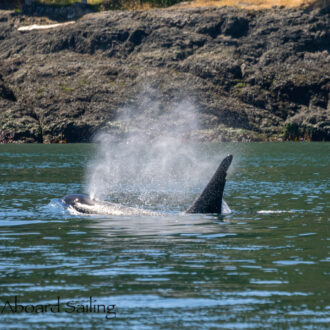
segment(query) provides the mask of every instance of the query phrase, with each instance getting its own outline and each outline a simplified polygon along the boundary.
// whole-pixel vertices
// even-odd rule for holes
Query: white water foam
[[[294,211],[292,210],[261,210],[256,212],[259,214],[273,214],[288,213],[294,213]]]
[[[222,200],[222,205],[221,214],[226,215],[231,214],[232,212],[232,211],[228,205],[225,201],[226,200]]]

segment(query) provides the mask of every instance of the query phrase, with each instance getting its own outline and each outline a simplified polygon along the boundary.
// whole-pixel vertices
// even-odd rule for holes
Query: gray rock
[[[0,142],[56,142],[63,140],[70,142],[90,141],[97,131],[111,130],[120,137],[127,133],[127,124],[122,121],[124,109],[135,109],[129,123],[137,132],[146,128],[138,123],[149,121],[170,112],[173,106],[187,100],[198,109],[199,126],[189,128],[190,132],[184,132],[187,138],[205,141],[248,141],[298,139],[330,140],[329,104],[330,90],[330,36],[329,9],[318,10],[302,9],[274,9],[262,11],[248,11],[229,8],[196,8],[141,11],[112,11],[85,15],[74,24],[50,30],[23,32],[16,31],[18,26],[41,22],[42,18],[21,16],[8,11],[0,11]],[[150,138],[157,133],[150,130]]]

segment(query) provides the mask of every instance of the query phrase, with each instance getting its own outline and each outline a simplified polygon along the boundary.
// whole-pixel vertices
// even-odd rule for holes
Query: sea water
[[[239,328],[326,328],[330,325],[329,274],[330,160],[330,143],[225,143],[200,146],[200,160],[231,152],[235,157],[228,174],[224,197],[232,212],[226,216],[187,214],[183,213],[206,184],[205,179],[214,173],[207,173],[200,182],[171,189],[160,183],[148,194],[154,198],[144,199],[126,186],[109,199],[129,205],[159,211],[160,215],[149,216],[71,215],[60,200],[65,194],[86,192],[86,166],[95,155],[95,144],[54,145],[0,145],[0,328],[86,327],[126,329]]]

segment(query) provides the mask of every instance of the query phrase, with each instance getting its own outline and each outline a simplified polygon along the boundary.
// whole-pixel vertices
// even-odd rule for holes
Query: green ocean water
[[[162,210],[161,216],[93,216],[71,215],[61,202],[61,198],[66,194],[86,191],[86,165],[95,155],[95,144],[49,145],[0,145],[0,328],[68,328],[157,329],[260,328],[327,329],[330,323],[329,279],[330,157],[330,143],[225,143],[200,146],[202,156],[233,153],[234,161],[228,175],[224,198],[233,212],[223,217],[212,215],[186,215],[182,213],[205,184],[203,180],[196,186],[163,190],[161,182],[152,194],[160,195],[156,203],[148,206],[153,210]],[[132,197],[124,185],[117,198],[129,203]],[[138,207],[139,199],[135,198],[134,205]]]

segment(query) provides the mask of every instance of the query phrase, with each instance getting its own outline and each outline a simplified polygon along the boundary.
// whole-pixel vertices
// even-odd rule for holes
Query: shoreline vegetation
[[[0,143],[36,143],[89,142],[99,131],[109,131],[120,138],[126,135],[129,126],[138,132],[141,123],[155,116],[163,116],[182,101],[189,101],[199,111],[199,126],[183,134],[183,139],[198,141],[330,141],[330,14],[329,6],[324,8],[324,1],[278,1],[276,8],[271,0],[248,0],[234,3],[230,0],[181,2],[167,9],[151,8],[169,6],[175,2],[132,2],[120,3],[120,10],[108,11],[105,5],[108,1],[89,1],[87,6],[77,3],[72,5],[67,1],[58,2],[47,0],[41,4],[33,4],[33,11],[18,6],[20,1],[14,2],[17,10],[0,10]],[[76,23],[42,31],[18,29],[32,24],[45,25],[72,20]],[[184,125],[184,118],[167,118],[174,125]],[[132,116],[125,122],[123,114],[126,108],[131,109]],[[157,133],[150,130],[150,139]]]

